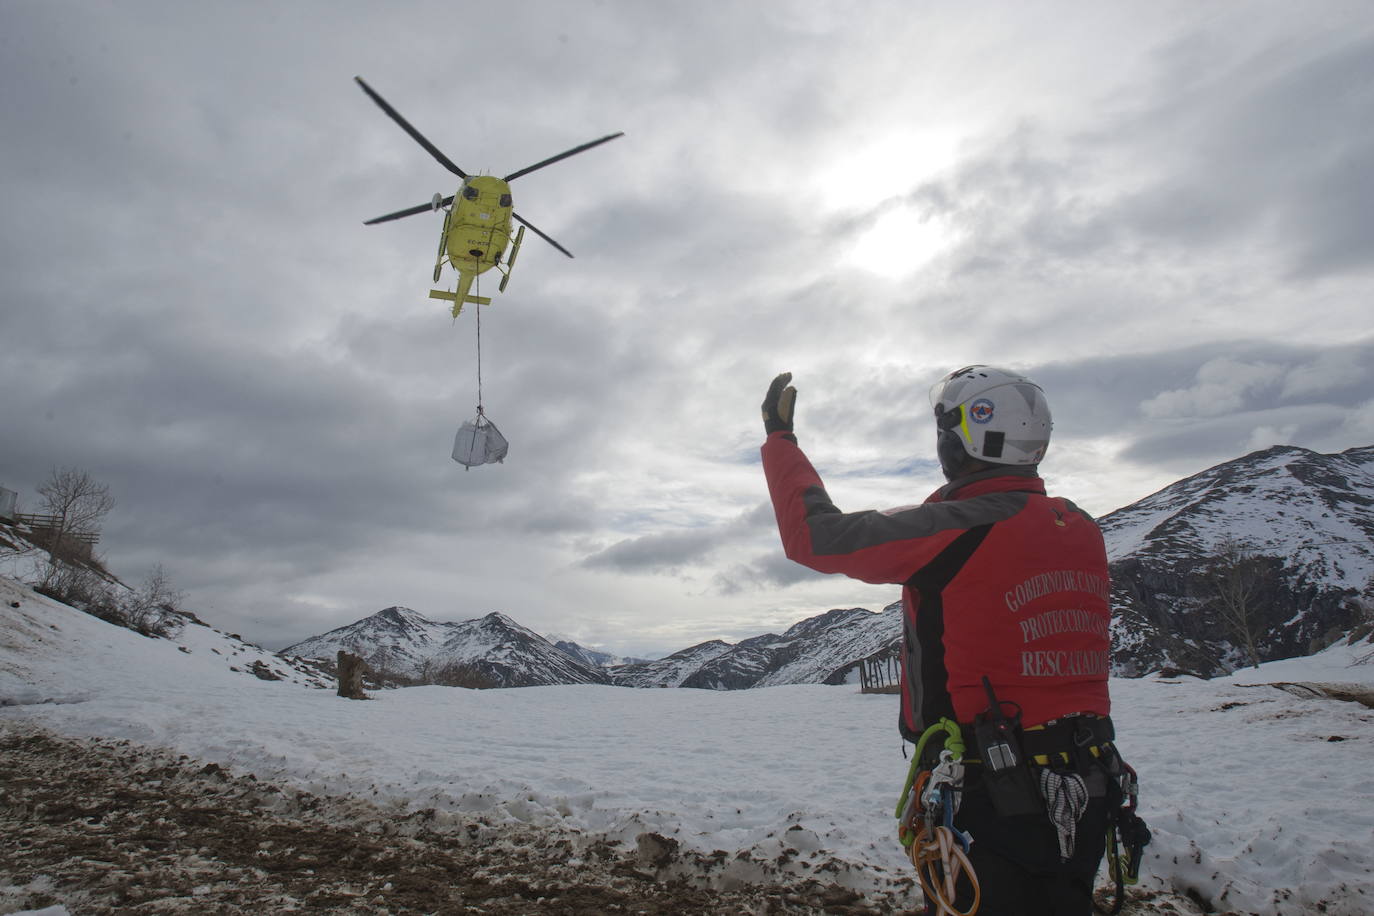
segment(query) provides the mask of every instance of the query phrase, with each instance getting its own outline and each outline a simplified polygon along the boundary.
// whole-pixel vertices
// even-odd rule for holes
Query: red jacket
[[[905,608],[900,731],[911,740],[942,715],[968,724],[989,705],[981,678],[988,675],[1000,700],[1017,702],[1027,727],[1072,713],[1109,714],[1109,579],[1103,538],[1094,520],[1066,499],[1049,497],[1033,468],[1003,467],[962,478],[936,492],[923,505],[884,511],[841,512],[831,501],[811,463],[790,435],[774,432],[762,447],[763,465],[787,557],[820,572],[841,573],[872,583],[902,583]]]

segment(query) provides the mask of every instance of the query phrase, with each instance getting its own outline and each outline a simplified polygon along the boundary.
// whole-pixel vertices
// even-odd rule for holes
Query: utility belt
[[[1041,766],[1062,767],[1082,760],[1084,755],[1100,761],[1110,760],[1110,756],[1114,751],[1114,727],[1110,717],[1087,713],[1067,716],[1039,725],[1019,729],[1015,734],[1019,741],[1020,756],[1027,762]],[[976,725],[965,724],[961,727],[966,748],[980,748]],[[979,756],[965,756],[964,763],[968,765],[980,765],[983,761]]]
[[[976,748],[981,780],[998,814],[1012,817],[1049,811],[1052,816],[1065,791],[1071,795],[1076,818],[1090,798],[1104,798],[1118,782],[1121,761],[1113,746],[1114,730],[1110,717],[1078,713],[1035,726],[1021,727],[1019,705],[998,700],[988,678],[983,681],[990,702],[987,710],[976,717],[973,724],[961,727],[973,737],[968,746]],[[1016,710],[1009,716],[1004,709],[1009,706]]]

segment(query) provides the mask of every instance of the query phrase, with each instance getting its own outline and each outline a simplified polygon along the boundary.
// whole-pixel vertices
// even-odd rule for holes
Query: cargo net
[[[480,405],[477,416],[472,420],[465,422],[456,434],[452,458],[467,469],[478,465],[503,462],[508,450],[508,442],[493,423],[487,419]]]

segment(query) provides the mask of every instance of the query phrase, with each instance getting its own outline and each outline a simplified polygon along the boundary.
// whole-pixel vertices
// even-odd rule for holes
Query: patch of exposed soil
[[[753,883],[719,890],[724,851],[709,855],[682,851],[674,839],[644,832],[631,850],[595,837],[437,816],[434,812],[387,809],[359,798],[319,796],[229,773],[220,767],[119,741],[59,737],[27,722],[0,718],[0,914],[64,904],[72,914],[253,914],[300,912],[363,914],[608,914],[758,916],[765,914],[885,914],[903,912],[890,897],[866,899],[841,885],[814,879],[786,884]],[[1123,913],[1180,916],[1202,912],[1180,897],[1137,888]],[[1099,889],[1099,911],[1108,912],[1111,895]]]
[[[374,914],[689,914],[875,913],[892,911],[834,884],[753,885],[727,891],[694,886],[681,878],[659,880],[665,866],[678,855],[674,841],[645,834],[634,851],[568,834],[472,822],[439,824],[433,812],[390,811],[356,798],[321,797],[226,772],[219,767],[122,742],[60,738],[27,722],[0,719],[0,913],[64,904],[73,914],[253,914],[295,912]]]

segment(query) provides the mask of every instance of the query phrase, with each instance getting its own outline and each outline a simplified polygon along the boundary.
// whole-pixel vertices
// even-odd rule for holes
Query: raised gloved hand
[[[762,404],[762,413],[765,429],[768,434],[780,431],[791,433],[793,429],[793,415],[797,390],[789,384],[792,378],[791,372],[784,372],[775,377],[770,386]]]

